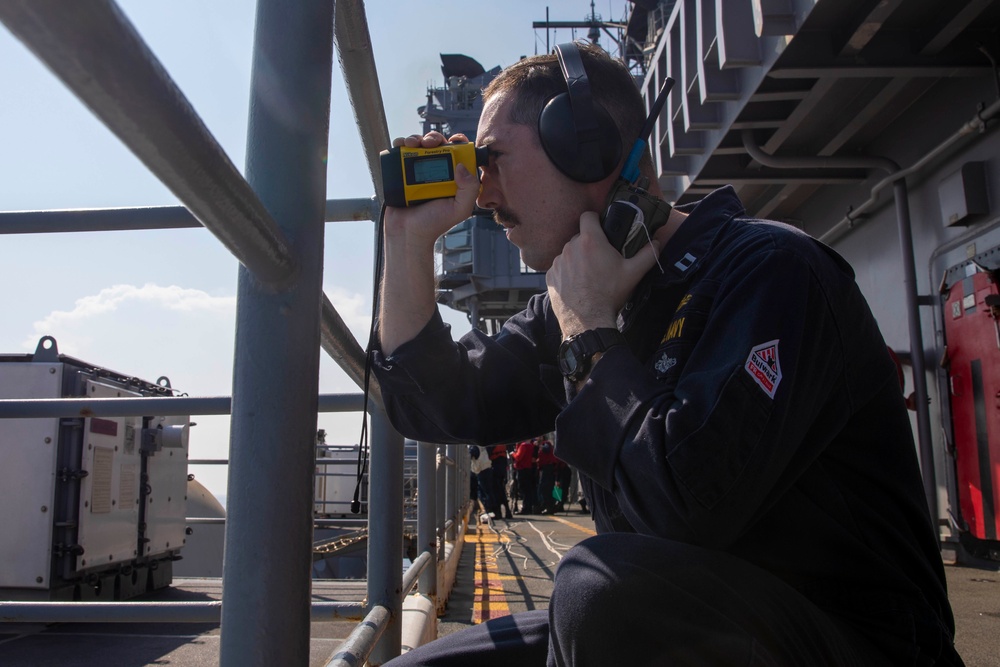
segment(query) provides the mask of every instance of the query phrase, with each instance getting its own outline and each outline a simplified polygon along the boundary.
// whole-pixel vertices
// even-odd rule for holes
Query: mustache
[[[504,226],[511,226],[520,224],[518,217],[510,209],[504,208],[495,208],[493,212],[493,218],[495,222]]]

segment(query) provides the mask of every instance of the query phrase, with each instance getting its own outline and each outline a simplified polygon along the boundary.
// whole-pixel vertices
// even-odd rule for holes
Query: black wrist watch
[[[591,368],[594,355],[617,345],[626,343],[624,335],[615,328],[596,328],[570,337],[561,343],[558,353],[558,362],[560,370],[565,377],[573,382],[577,382],[586,377]]]

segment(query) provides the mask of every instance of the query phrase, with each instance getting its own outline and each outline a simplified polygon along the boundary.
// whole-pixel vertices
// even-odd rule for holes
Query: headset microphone
[[[602,227],[611,244],[626,257],[631,257],[652,238],[652,234],[667,221],[671,209],[670,205],[647,192],[648,179],[640,177],[639,162],[647,144],[648,137],[674,83],[673,78],[667,77],[664,81],[641,131],[626,160],[619,178],[612,189],[608,205],[602,220]]]
[[[674,84],[674,78],[666,77],[656,97],[639,136],[636,141],[625,163],[620,177],[631,183],[636,182],[640,174],[638,166],[642,152],[646,147],[648,138],[652,131],[656,119],[661,111]]]

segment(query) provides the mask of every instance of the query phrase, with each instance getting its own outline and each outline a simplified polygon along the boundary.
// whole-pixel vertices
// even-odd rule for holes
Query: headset
[[[590,83],[584,68],[579,48],[574,42],[556,45],[555,51],[568,90],[564,93],[558,93],[548,100],[538,117],[538,132],[542,146],[550,160],[559,171],[574,181],[589,183],[601,181],[613,173],[622,158],[622,140],[619,130],[608,112],[593,100]],[[652,234],[667,221],[671,210],[670,205],[647,191],[649,180],[640,174],[639,163],[656,119],[663,107],[674,82],[672,78],[666,77],[637,138],[611,190],[601,222],[602,228],[611,244],[626,257],[631,257],[652,238]]]
[[[597,182],[612,174],[622,158],[622,142],[618,128],[609,113],[601,106],[593,101],[590,85],[578,47],[575,43],[570,42],[554,47],[568,91],[554,95],[545,105],[538,117],[538,134],[547,156],[560,171],[573,180],[586,183]]]

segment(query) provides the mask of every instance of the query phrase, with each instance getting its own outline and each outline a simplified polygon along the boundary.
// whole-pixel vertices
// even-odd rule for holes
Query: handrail
[[[128,231],[197,228],[204,226],[185,206],[144,206],[85,209],[70,209],[7,211],[0,212],[0,234],[76,233],[106,231]],[[325,222],[337,222],[375,220],[378,214],[378,203],[375,197],[327,200],[325,208]]]
[[[419,576],[430,563],[435,556],[431,551],[425,550],[414,560],[404,574],[402,582],[401,594],[404,598],[415,585]]]
[[[383,606],[375,606],[355,628],[326,664],[325,667],[357,667],[364,664],[373,649],[387,628],[391,615],[389,610]]]
[[[362,622],[336,650],[325,667],[353,667],[364,664],[373,650],[391,618],[391,611],[385,606],[375,605]],[[429,551],[423,551],[405,572],[401,589],[401,597],[405,597],[416,583],[423,570],[432,562],[434,555]]]
[[[154,397],[98,398],[20,399],[0,399],[0,418],[118,417],[155,415],[160,416],[191,415],[223,415],[231,413],[232,397]],[[363,398],[361,394],[327,394],[318,396],[318,412],[355,412],[362,410]]]
[[[223,602],[218,600],[208,601],[143,602],[40,602],[0,601],[0,618],[6,622],[29,623],[134,623],[141,622],[180,623],[220,623]],[[333,619],[357,620],[362,618],[364,606],[361,602],[318,601],[312,603],[310,612],[312,621],[325,621]]]

